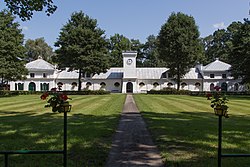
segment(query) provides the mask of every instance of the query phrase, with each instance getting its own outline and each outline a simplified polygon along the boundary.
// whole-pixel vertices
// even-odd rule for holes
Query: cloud
[[[26,26],[22,26],[21,29],[25,31],[28,31],[29,28]]]
[[[213,27],[217,29],[223,29],[227,27],[225,26],[224,22],[219,23],[213,24]]]

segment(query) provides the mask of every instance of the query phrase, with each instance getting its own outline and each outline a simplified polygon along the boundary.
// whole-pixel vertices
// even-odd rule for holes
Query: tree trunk
[[[178,64],[177,69],[177,91],[181,90],[180,89],[180,72],[179,68],[180,68]]]
[[[78,91],[81,91],[81,79],[82,73],[82,69],[79,69],[79,73],[78,82]]]

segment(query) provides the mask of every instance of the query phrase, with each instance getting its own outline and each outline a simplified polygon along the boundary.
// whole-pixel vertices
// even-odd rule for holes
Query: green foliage
[[[107,43],[104,37],[104,31],[97,27],[97,20],[90,18],[87,14],[86,16],[82,11],[76,12],[71,15],[71,18],[66,25],[64,25],[57,40],[55,44],[56,47],[60,47],[56,51],[57,55],[54,57],[54,61],[58,63],[59,68],[64,69],[62,68],[68,67],[72,70],[79,70],[79,79],[78,90],[82,89],[81,88],[81,81],[80,81],[82,74],[87,74],[85,73],[91,74],[105,72],[109,67],[109,58],[107,54]]]
[[[32,17],[34,11],[41,11],[45,8],[46,8],[45,12],[49,17],[49,15],[54,13],[57,8],[54,4],[53,6],[53,0],[26,0],[28,1],[22,0],[4,0],[4,3],[5,1],[7,7],[10,9],[11,13],[12,13],[19,16],[23,21],[30,20]]]
[[[111,63],[111,67],[123,67],[123,61],[122,52],[124,51],[131,50],[131,45],[132,45],[129,39],[125,37],[124,36],[119,34],[115,34],[115,35],[110,37],[110,39],[108,39],[108,48],[110,53]]]
[[[144,57],[143,66],[146,67],[157,67],[164,66],[164,62],[160,59],[159,58],[159,54],[157,48],[157,38],[153,35],[149,35],[147,39],[147,40],[143,46],[143,51]]]
[[[27,51],[27,59],[31,60],[30,61],[38,59],[40,57],[42,57],[45,61],[52,62],[52,57],[54,54],[52,47],[47,44],[44,39],[45,38],[38,38],[34,40],[28,39],[25,44],[25,47]]]
[[[160,58],[165,62],[167,67],[169,68],[169,72],[174,76],[176,76],[177,88],[179,91],[181,79],[180,78],[188,72],[190,68],[194,66],[196,62],[200,60],[203,56],[202,51],[202,46],[199,39],[199,34],[198,27],[196,26],[194,18],[181,13],[172,13],[165,24],[162,26],[158,36],[158,49]]]
[[[250,23],[249,21],[245,20],[245,22],[237,26],[237,32],[235,29],[235,31],[232,35],[232,44],[233,46],[232,51],[230,54],[230,63],[232,66],[232,75],[236,78],[242,78],[242,83],[250,83],[250,70],[249,66],[250,62]]]
[[[19,24],[16,22],[14,22],[14,18],[11,14],[11,13],[5,10],[4,10],[0,12],[0,80],[1,78],[0,84],[3,84],[8,82],[9,81],[13,81],[20,80],[24,78],[25,77],[22,76],[27,74],[27,70],[24,65],[25,62],[22,61],[25,55],[25,49],[23,46],[23,34],[21,33],[21,29],[19,29]]]
[[[217,58],[218,58],[223,61],[228,63],[230,62],[230,58],[229,56],[231,53],[233,48],[232,39],[232,38],[234,35],[240,28],[242,24],[241,22],[233,22],[226,28],[228,29],[220,29],[214,32],[213,34],[206,37],[202,39],[202,42],[205,49],[205,54],[206,58],[205,63],[209,63],[213,61]]]

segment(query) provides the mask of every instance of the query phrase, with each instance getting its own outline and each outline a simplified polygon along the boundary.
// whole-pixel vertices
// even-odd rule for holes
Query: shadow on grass
[[[217,156],[218,122],[218,118],[211,113],[194,111],[192,112],[160,113],[147,111],[143,111],[142,114],[146,122],[155,142],[161,151],[162,156],[164,157],[166,166],[195,167],[217,166]],[[233,153],[250,154],[250,117],[244,116],[237,116],[233,115],[228,119],[223,119],[223,134],[222,153]],[[249,166],[250,162],[250,157],[246,158],[223,158],[222,163],[223,166],[231,167],[240,166]]]
[[[34,112],[28,112],[22,113],[7,111],[0,111],[0,150],[63,150],[63,114],[53,113],[46,113],[39,115],[35,115]],[[104,116],[88,115],[79,113],[75,114],[71,114],[68,118],[68,166],[94,166],[92,167],[104,166],[111,144],[112,136],[118,123],[119,115],[120,114]],[[62,166],[63,155],[56,155],[48,154],[46,155],[10,155],[10,166],[16,166],[20,167],[25,166],[39,166]],[[3,165],[4,156],[0,154],[0,166]]]

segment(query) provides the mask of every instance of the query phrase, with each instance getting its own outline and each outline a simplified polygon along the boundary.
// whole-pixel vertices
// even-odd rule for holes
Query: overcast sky
[[[40,37],[44,37],[47,43],[54,48],[54,43],[58,37],[61,28],[68,20],[73,12],[76,12],[81,10],[92,18],[97,19],[98,25],[101,29],[105,30],[106,37],[108,38],[116,33],[121,34],[130,39],[138,39],[144,43],[149,35],[158,35],[160,28],[166,21],[172,12],[181,12],[193,16],[199,29],[202,38],[203,37],[208,36],[218,29],[225,28],[234,21],[243,21],[243,18],[249,18],[250,0],[54,0],[54,4],[58,6],[57,11],[49,17],[43,12],[35,13],[33,17],[30,21],[23,22],[19,19],[16,19],[20,24],[26,39],[35,39]],[[2,0],[0,2],[0,8],[2,9],[6,6]]]

